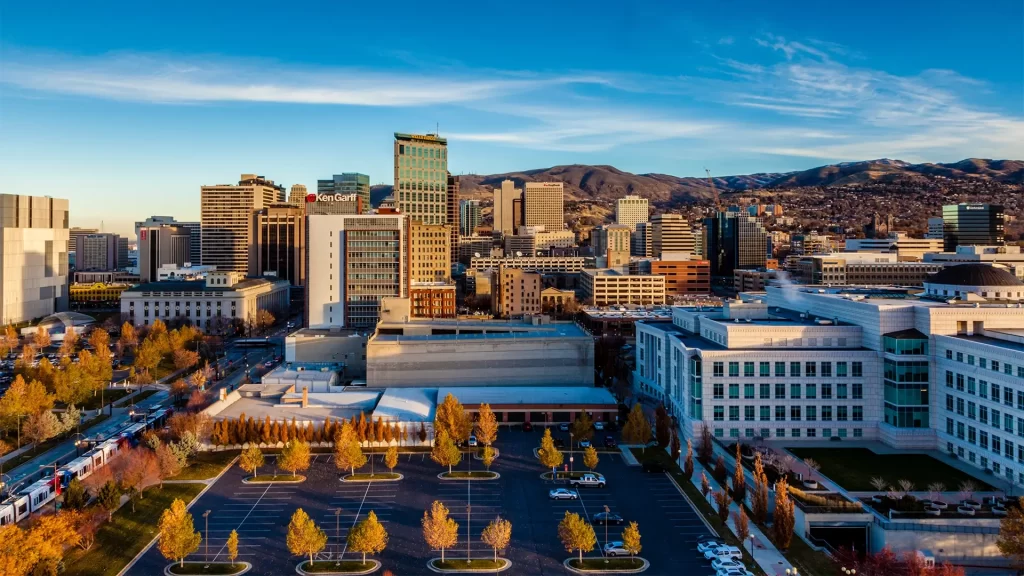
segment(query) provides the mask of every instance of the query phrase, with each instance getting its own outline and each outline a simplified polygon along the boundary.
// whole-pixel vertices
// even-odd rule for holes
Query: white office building
[[[639,394],[664,402],[686,435],[699,434],[705,422],[717,437],[738,439],[768,437],[794,443],[833,437],[876,439],[898,448],[943,450],[1019,485],[1024,485],[1024,284],[1007,271],[983,263],[948,266],[925,282],[924,289],[768,286],[764,295],[714,308],[674,307],[672,322],[637,321],[637,363],[633,385]]]
[[[634,195],[628,195],[616,201],[615,220],[615,224],[628,226],[631,232],[636,230],[636,224],[643,222],[648,222],[649,216],[649,203],[647,199]]]
[[[68,263],[69,239],[68,200],[37,196],[0,194],[0,324],[14,324],[44,317],[68,308]]]

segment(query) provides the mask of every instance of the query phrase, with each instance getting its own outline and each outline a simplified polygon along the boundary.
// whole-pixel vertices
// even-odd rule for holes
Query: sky
[[[392,134],[438,132],[449,140],[449,170],[455,174],[488,174],[569,164],[608,164],[629,172],[700,176],[802,170],[829,163],[888,157],[913,162],[953,162],[969,157],[1024,159],[1024,3],[1019,0],[963,1],[695,1],[343,2],[17,2],[0,0],[0,192],[65,197],[71,200],[71,224],[133,234],[132,222],[156,214],[198,221],[200,185],[236,182],[241,173],[258,173],[287,186],[298,182],[314,189],[317,179],[343,172],[366,172],[374,183],[392,183]]]

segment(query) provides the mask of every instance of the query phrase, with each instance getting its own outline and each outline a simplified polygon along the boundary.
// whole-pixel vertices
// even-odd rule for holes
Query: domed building
[[[922,296],[932,299],[947,300],[958,300],[966,302],[1001,301],[1006,302],[1019,302],[1024,300],[1024,283],[1005,269],[986,264],[969,263],[946,267],[924,281],[925,292]]]

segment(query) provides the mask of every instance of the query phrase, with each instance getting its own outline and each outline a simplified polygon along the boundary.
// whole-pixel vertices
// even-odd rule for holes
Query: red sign
[[[306,198],[306,202],[309,203],[316,202],[317,200],[317,194],[313,193],[309,194],[307,194]]]
[[[142,241],[146,241],[147,231],[146,229],[142,229],[141,231],[140,229],[140,240]]]

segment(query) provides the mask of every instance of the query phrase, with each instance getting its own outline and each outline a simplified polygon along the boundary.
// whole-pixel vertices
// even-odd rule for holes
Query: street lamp
[[[572,477],[573,471],[573,460],[574,462],[573,453],[573,436],[574,436],[572,432],[569,433],[570,439],[570,445],[569,450],[570,456],[569,460],[570,464],[570,478]]]
[[[606,515],[604,519],[605,531],[605,546],[609,545],[608,544],[608,529],[610,509],[608,505],[604,505],[604,511]],[[603,554],[605,557],[604,562],[607,564],[609,561],[606,553],[602,550]]]
[[[844,567],[840,569],[842,570],[842,572],[846,575],[852,576],[856,574],[856,570],[854,569],[848,569]]]
[[[342,513],[342,507],[337,507],[334,512],[336,519],[336,537],[338,541],[336,545],[337,549],[336,562],[336,566],[340,566],[341,555],[340,522],[340,516]]]
[[[210,562],[209,555],[209,549],[208,526],[208,520],[211,510],[207,510],[203,513],[203,517],[205,521],[205,535],[204,539],[205,549],[205,553],[207,564]]]
[[[756,564],[756,560],[754,560],[754,552],[755,536],[752,534],[749,535],[750,545],[750,549],[751,557],[755,562]]]
[[[76,457],[80,456],[80,452],[79,448],[85,438],[86,437],[79,432],[75,432],[72,436],[73,437],[81,438],[75,440],[74,445],[76,449]]]

